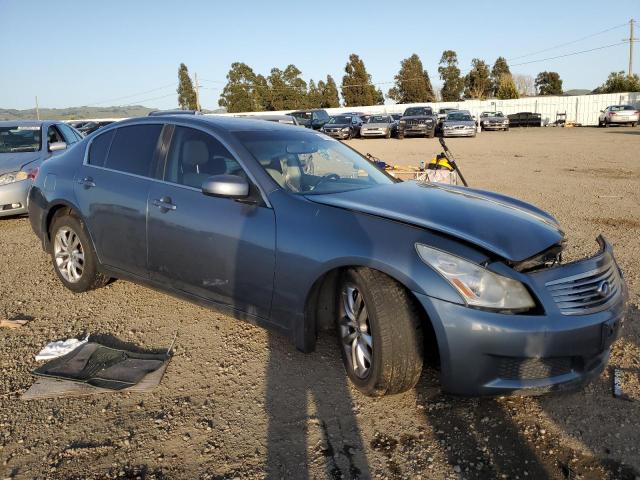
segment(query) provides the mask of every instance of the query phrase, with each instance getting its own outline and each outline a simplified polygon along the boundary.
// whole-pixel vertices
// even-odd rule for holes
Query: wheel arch
[[[347,262],[327,267],[318,274],[306,294],[304,308],[304,318],[302,331],[304,342],[298,342],[301,338],[297,336],[298,347],[302,350],[309,352],[314,350],[317,338],[321,331],[327,331],[334,327],[337,303],[335,299],[339,289],[341,276],[348,268],[368,268],[379,271],[401,285],[407,292],[419,313],[421,323],[424,329],[425,351],[425,361],[435,364],[439,364],[440,354],[438,338],[429,315],[413,292],[410,283],[406,281],[406,277],[395,269],[383,264],[372,265],[364,262]]]
[[[50,228],[55,218],[67,212],[71,215],[79,219],[89,238],[94,251],[99,259],[99,255],[95,246],[95,242],[91,233],[85,221],[78,208],[70,202],[63,199],[51,204],[51,205],[47,212],[43,217],[43,222],[42,229],[43,229],[45,245],[47,250],[50,248],[51,236]]]

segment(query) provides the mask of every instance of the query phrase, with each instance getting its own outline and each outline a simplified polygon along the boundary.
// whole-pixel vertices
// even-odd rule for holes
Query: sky
[[[640,1],[544,0],[523,3],[513,0],[434,2],[423,0],[404,2],[368,0],[350,1],[270,0],[217,1],[191,0],[128,0],[88,1],[0,0],[0,108],[33,108],[37,94],[40,107],[101,106],[136,104],[159,108],[177,107],[176,89],[178,65],[184,61],[192,75],[197,73],[201,87],[201,105],[207,109],[215,109],[230,66],[235,61],[245,62],[257,72],[267,75],[272,67],[284,68],[289,64],[297,65],[306,81],[323,79],[330,73],[339,84],[350,52],[360,55],[373,79],[386,94],[403,58],[417,52],[436,87],[440,84],[436,67],[444,49],[456,50],[463,74],[475,56],[492,65],[498,55],[508,58],[512,73],[534,75],[543,70],[559,71],[565,90],[577,88],[592,89],[604,82],[610,71],[628,70],[628,43],[583,54],[522,65],[517,64],[618,43],[630,35],[627,22],[632,17],[640,21]],[[640,44],[635,44],[634,71],[640,73]],[[636,23],[635,37],[640,36],[640,23]],[[606,33],[580,39],[609,29]],[[574,42],[559,48],[550,48],[569,42]]]

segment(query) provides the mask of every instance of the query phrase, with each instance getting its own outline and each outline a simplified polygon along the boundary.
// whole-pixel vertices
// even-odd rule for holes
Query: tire
[[[636,127],[636,122],[632,122],[631,125],[631,127]]]
[[[604,127],[607,128],[611,127],[610,126],[609,122],[605,119],[604,123]]]
[[[603,128],[603,122],[600,120],[598,120],[598,128]]]
[[[423,336],[421,322],[415,303],[403,286],[381,272],[366,268],[352,268],[344,273],[337,296],[338,310],[337,326],[339,346],[347,375],[358,390],[369,396],[380,396],[404,392],[414,387],[418,381],[422,371],[423,361]]]
[[[390,139],[391,137],[391,130],[388,130],[385,136],[386,139]]]
[[[399,140],[403,140],[404,138],[404,134],[398,133],[397,137]]]
[[[434,138],[435,136],[435,130],[434,130],[427,132],[427,138]]]
[[[50,228],[51,243],[50,251],[55,272],[65,287],[76,293],[81,293],[104,286],[111,280],[98,271],[99,264],[98,259],[82,221],[73,215],[67,214],[55,218]]]

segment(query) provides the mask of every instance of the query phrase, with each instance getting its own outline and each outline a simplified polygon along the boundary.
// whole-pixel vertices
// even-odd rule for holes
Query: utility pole
[[[40,120],[39,107],[38,102],[38,98],[39,97],[35,96],[35,100],[36,112],[37,120]]]
[[[196,98],[196,102],[197,110],[201,111],[200,101],[199,92],[199,86],[197,77],[197,73],[194,72],[194,82]]]
[[[634,37],[634,20],[633,18],[629,20],[630,31],[629,38],[623,39],[623,41],[629,41],[629,57],[628,76],[633,76],[633,44],[640,39]]]

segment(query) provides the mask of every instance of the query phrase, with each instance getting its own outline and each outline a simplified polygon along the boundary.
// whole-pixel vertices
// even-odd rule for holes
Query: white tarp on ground
[[[349,112],[361,112],[373,114],[380,113],[403,113],[406,108],[412,106],[430,106],[436,111],[441,108],[450,107],[468,110],[474,115],[478,115],[484,111],[500,110],[506,115],[521,112],[541,113],[544,125],[555,122],[558,114],[566,113],[566,120],[584,125],[597,125],[599,113],[609,105],[622,104],[631,104],[640,107],[640,92],[626,93],[571,96],[549,96],[529,97],[511,100],[488,99],[483,101],[477,100],[469,100],[458,102],[446,102],[380,105],[370,106],[330,108],[325,110],[331,115]],[[225,115],[243,115],[271,113],[289,113],[293,110],[275,112],[250,112],[239,114],[222,114]]]

